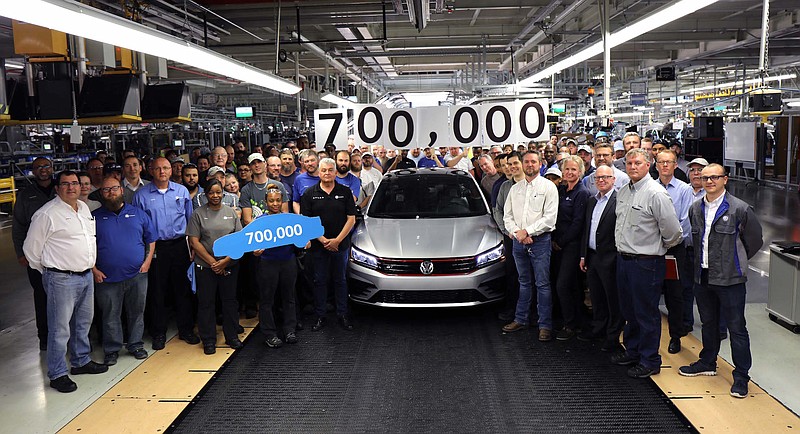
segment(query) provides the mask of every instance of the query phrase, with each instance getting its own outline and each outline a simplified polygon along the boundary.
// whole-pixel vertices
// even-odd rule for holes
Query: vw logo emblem
[[[420,271],[425,275],[429,275],[433,273],[434,267],[433,263],[428,260],[424,260],[420,265]]]

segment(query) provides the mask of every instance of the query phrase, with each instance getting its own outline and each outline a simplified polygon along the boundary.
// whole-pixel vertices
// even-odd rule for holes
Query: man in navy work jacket
[[[700,353],[700,359],[688,366],[681,366],[679,373],[685,376],[716,375],[716,361],[720,346],[719,314],[725,315],[729,332],[733,363],[735,367],[730,395],[739,398],[744,398],[748,395],[749,370],[752,364],[748,333],[744,316],[745,310],[747,261],[759,251],[763,243],[761,226],[752,209],[748,204],[726,192],[727,176],[723,167],[717,164],[710,164],[702,170],[702,179],[706,193],[704,198],[693,203],[689,212],[691,224],[695,258],[694,290],[702,325],[702,338],[703,348]]]

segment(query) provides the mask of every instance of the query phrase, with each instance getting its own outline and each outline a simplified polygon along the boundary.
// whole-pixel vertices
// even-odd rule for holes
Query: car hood
[[[388,219],[367,217],[357,226],[352,238],[354,246],[368,253],[384,258],[423,259],[463,257],[473,256],[495,247],[503,241],[492,218],[487,216],[433,219]]]

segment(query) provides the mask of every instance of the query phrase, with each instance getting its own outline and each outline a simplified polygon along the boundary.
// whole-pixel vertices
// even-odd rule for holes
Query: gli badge
[[[428,260],[424,260],[420,265],[420,271],[425,275],[429,275],[433,273],[434,267],[433,263]]]

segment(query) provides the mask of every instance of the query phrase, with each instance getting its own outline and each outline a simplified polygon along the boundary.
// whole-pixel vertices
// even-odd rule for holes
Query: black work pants
[[[39,341],[46,344],[48,340],[47,304],[47,296],[43,287],[42,274],[28,265],[27,270],[28,277],[30,284],[33,289],[33,293],[35,312],[35,321],[37,328],[37,333]]]
[[[188,247],[185,238],[181,237],[177,239],[156,242],[155,256],[152,262],[147,297],[147,308],[149,320],[149,330],[152,337],[162,336],[166,335],[168,316],[167,299],[171,300],[176,312],[177,327],[180,335],[188,335],[193,333],[194,325],[194,307],[193,300],[194,296],[191,291],[187,273],[190,263]]]
[[[231,341],[239,337],[235,330],[239,324],[238,303],[236,299],[236,287],[238,272],[238,264],[228,269],[229,275],[218,275],[209,267],[195,265],[195,274],[198,303],[198,329],[200,337],[204,345],[216,344],[216,300],[218,294],[221,302],[223,321],[223,331],[226,341]]]
[[[679,338],[685,335],[684,323],[683,293],[684,289],[681,279],[669,280],[665,279],[663,286],[664,301],[668,312],[668,324],[669,334],[671,338]],[[685,267],[686,253],[686,249],[683,242],[669,249],[666,254],[674,256],[677,262],[677,267],[679,274]]]
[[[591,298],[593,319],[591,333],[597,336],[603,336],[607,341],[618,343],[623,325],[622,317],[620,312],[619,297],[616,278],[616,255],[608,260],[601,261],[596,252],[589,250],[586,257],[586,261],[588,265],[587,274],[587,280]]]
[[[510,237],[503,235],[503,242],[506,259],[505,262],[505,279],[506,295],[504,307],[504,312],[509,313],[513,316],[516,310],[516,306],[519,298],[519,283],[518,274],[513,254],[513,242]]]
[[[282,310],[282,330],[284,335],[295,331],[296,325],[295,288],[297,277],[297,261],[293,256],[291,259],[282,261],[274,260],[259,260],[257,270],[260,283],[260,294],[259,317],[261,331],[267,338],[277,336],[277,328],[275,322],[274,304],[276,293],[279,294]]]
[[[557,296],[560,304],[564,327],[574,330],[583,327],[583,303],[584,297],[583,288],[578,285],[580,254],[579,242],[573,242],[561,247],[561,250],[552,252],[557,271],[556,282],[556,286]]]

